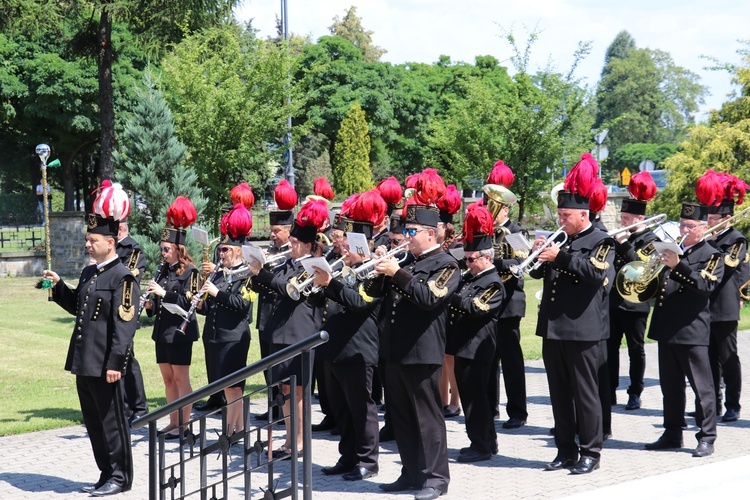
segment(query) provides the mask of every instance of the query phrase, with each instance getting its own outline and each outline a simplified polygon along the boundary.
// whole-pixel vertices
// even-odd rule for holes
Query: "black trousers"
[[[100,471],[99,484],[109,481],[128,491],[132,486],[133,470],[130,429],[124,413],[124,401],[121,383],[107,383],[103,377],[76,376],[76,385],[83,418],[91,444],[96,464]]]
[[[601,341],[576,341],[543,339],[543,358],[547,376],[555,426],[555,443],[558,450],[558,455],[571,458],[577,457],[579,450],[582,456],[599,457],[602,445],[602,411],[598,388],[599,355],[601,350]],[[578,432],[580,447],[575,441]]]
[[[658,342],[660,384],[663,396],[665,437],[675,440],[681,438],[685,422],[684,416],[686,404],[685,385],[684,381],[686,376],[696,396],[698,422],[700,429],[696,435],[697,439],[713,443],[716,438],[716,402],[713,381],[708,356],[708,346],[698,346]]]
[[[348,466],[362,467],[378,472],[379,440],[378,415],[375,403],[371,396],[374,365],[358,364],[334,364],[327,360],[322,363],[332,414],[335,419],[340,432],[339,452],[341,456],[338,462]]]
[[[386,408],[383,416],[384,424],[384,428],[391,429],[392,431],[392,425],[391,418],[390,414],[388,410],[388,398],[389,396],[387,387],[386,370],[387,362],[385,358],[379,357],[378,360],[378,364],[376,368],[377,373],[381,383],[383,394],[384,399],[386,403]]]
[[[406,365],[387,363],[386,368],[386,377],[388,392],[388,407],[402,464],[401,479],[420,488],[431,487],[447,493],[450,478],[448,461],[446,429],[439,383],[443,366],[422,364]]]
[[[490,381],[487,387],[491,408],[495,411],[499,405],[498,362],[502,367],[502,373],[508,401],[506,411],[509,417],[526,420],[528,416],[526,396],[525,369],[523,353],[520,342],[520,317],[498,319],[496,351],[492,366],[494,369],[489,372]]]
[[[724,379],[726,395],[725,403],[726,409],[741,410],[740,399],[742,383],[741,370],[741,363],[738,355],[737,336],[738,321],[727,321],[725,322],[712,322],[710,333],[709,357],[718,406],[721,400],[721,377]],[[721,408],[717,407],[717,412],[721,412]]]
[[[639,313],[615,309],[610,311],[610,337],[608,341],[608,356],[610,388],[613,394],[619,385],[619,353],[623,335],[626,339],[630,363],[629,371],[630,383],[627,393],[631,395],[639,396],[643,393],[646,361],[644,342],[648,313]]]
[[[604,339],[599,342],[599,354],[598,377],[599,385],[598,390],[602,411],[602,430],[603,434],[612,434],[612,399],[611,395],[615,392],[610,388],[609,377],[608,346],[608,339]]]
[[[205,336],[203,336],[204,353],[206,353],[205,357],[205,361],[208,383],[215,381],[210,374],[214,373],[218,369],[212,365],[217,362],[208,355],[209,349]],[[210,395],[208,402],[215,406],[222,406],[226,405],[226,398],[223,390]]]
[[[490,403],[487,384],[494,367],[492,363],[477,361],[459,357],[455,357],[455,375],[465,416],[465,422],[467,434],[471,442],[470,449],[482,454],[491,453],[497,449],[497,436],[494,423],[494,408]]]
[[[123,386],[123,392],[125,399],[125,405],[124,410],[126,413],[126,418],[137,412],[148,412],[148,406],[141,369],[139,364],[135,357],[133,348],[131,345],[131,354],[128,360],[126,371],[120,382]]]
[[[313,390],[317,380],[318,399],[321,412],[326,416],[335,417],[330,402],[327,387],[327,381],[324,372],[324,360],[316,356],[313,365],[313,381],[311,387]]]

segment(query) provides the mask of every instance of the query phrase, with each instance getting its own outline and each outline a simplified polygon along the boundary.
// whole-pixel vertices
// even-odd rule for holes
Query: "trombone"
[[[375,276],[374,269],[379,263],[388,258],[392,257],[401,253],[405,253],[404,257],[398,260],[398,264],[402,263],[406,258],[408,254],[406,251],[409,245],[408,241],[405,242],[396,247],[379,257],[363,264],[354,270],[348,267],[342,270],[342,275],[346,281],[352,283],[356,280],[364,280]]]
[[[565,226],[563,225],[548,237],[542,246],[532,253],[523,261],[518,265],[511,266],[509,269],[512,274],[517,278],[522,278],[524,274],[539,268],[542,263],[538,259],[539,255],[545,250],[552,247],[554,245],[560,247],[566,243],[568,238],[566,233],[564,231]],[[562,240],[557,241],[561,236]]]
[[[621,228],[615,229],[608,231],[607,235],[614,237],[619,234],[624,232],[628,232],[640,226],[644,226],[648,228],[660,226],[665,223],[667,219],[667,215],[663,213],[648,218],[630,225]]]

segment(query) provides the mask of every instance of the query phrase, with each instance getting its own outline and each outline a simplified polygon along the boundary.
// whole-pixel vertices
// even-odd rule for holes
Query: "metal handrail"
[[[295,344],[289,346],[239,370],[159,408],[131,422],[134,429],[139,429],[154,421],[167,416],[183,407],[196,402],[213,394],[253,376],[296,356],[303,352],[311,350],[328,341],[329,335],[327,331],[323,330]]]

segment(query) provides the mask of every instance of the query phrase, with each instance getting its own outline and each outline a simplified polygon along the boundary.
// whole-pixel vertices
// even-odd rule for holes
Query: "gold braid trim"
[[[132,252],[127,266],[130,270],[133,276],[138,276],[140,271],[137,267],[137,263],[140,255],[140,250],[137,249]]]
[[[447,285],[450,279],[456,271],[456,267],[449,267],[442,270],[439,276],[434,280],[428,281],[428,287],[433,294],[437,297],[441,298],[447,295],[448,292]]]
[[[188,292],[187,290],[186,294],[186,298],[192,301],[192,299],[198,292],[200,288],[200,274],[195,269],[191,274],[189,286]]]
[[[727,255],[725,255],[724,260],[725,265],[730,267],[735,268],[740,264],[739,255],[741,252],[744,244],[742,242],[738,242],[733,245]]]
[[[717,281],[717,277],[713,274],[720,261],[720,257],[716,254],[711,256],[709,261],[704,269],[700,271],[700,274],[703,279],[707,279],[711,281]]]
[[[598,269],[603,270],[607,270],[610,266],[609,262],[606,262],[606,258],[611,248],[611,245],[602,245],[597,251],[595,256],[592,256],[590,259],[591,263]]]
[[[123,290],[122,303],[119,305],[118,310],[119,315],[122,320],[128,322],[134,318],[135,314],[135,308],[133,302],[133,296],[134,280],[126,279],[123,284]]]
[[[642,261],[647,262],[652,254],[654,253],[655,249],[653,242],[649,242],[640,249],[636,250],[636,254]]]
[[[358,288],[358,292],[360,296],[365,302],[369,303],[373,301],[373,297],[370,296],[365,289],[365,283],[361,283]]]
[[[473,298],[473,304],[480,310],[486,312],[490,310],[489,302],[499,291],[493,284],[479,296]]]

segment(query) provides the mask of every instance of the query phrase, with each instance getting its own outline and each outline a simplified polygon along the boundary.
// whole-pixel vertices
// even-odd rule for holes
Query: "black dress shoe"
[[[442,495],[441,491],[435,488],[431,487],[426,487],[421,490],[414,496],[415,500],[432,500],[437,498]]]
[[[483,453],[470,449],[466,452],[461,454],[457,457],[457,462],[468,463],[473,462],[484,461],[488,460],[492,457],[490,453]]]
[[[449,406],[445,406],[444,409],[444,418],[454,418],[460,415],[462,410],[458,406],[455,410],[451,410]]]
[[[601,440],[605,441],[611,438],[612,436],[612,432],[610,431],[606,432],[603,432],[603,439]]]
[[[545,465],[545,470],[550,471],[560,470],[568,468],[575,466],[577,461],[576,457],[571,457],[557,456],[553,461]]]
[[[397,492],[416,489],[416,486],[410,483],[406,480],[401,477],[392,483],[383,484],[379,484],[378,487],[382,490],[388,492]]]
[[[261,413],[253,414],[253,417],[258,420],[262,420],[267,421],[269,418],[269,412],[267,411],[263,413]]]
[[[628,403],[626,405],[625,409],[629,411],[636,410],[641,408],[641,399],[638,395],[631,394],[629,397]]]
[[[697,447],[694,451],[692,455],[694,457],[703,457],[710,456],[714,451],[714,445],[705,441],[700,441]]]
[[[180,438],[180,433],[174,433],[170,432],[165,433],[165,440],[176,440]],[[185,429],[182,434],[186,439],[190,434],[190,430],[189,429]]]
[[[725,423],[732,422],[734,422],[738,420],[740,416],[740,411],[738,410],[733,409],[729,408],[731,409],[727,409],[725,413],[722,417],[721,421]]]
[[[134,412],[130,415],[129,422],[132,426],[133,421],[137,419],[138,418],[145,416],[148,412],[147,410],[139,410]]]
[[[347,473],[353,471],[356,467],[353,465],[343,464],[338,462],[336,465],[329,467],[324,467],[320,470],[326,475],[335,475]]]
[[[350,472],[343,475],[342,478],[348,481],[355,481],[367,479],[377,476],[378,472],[377,470],[370,470],[363,467],[357,467]]]
[[[82,487],[81,487],[79,491],[83,493],[91,493],[97,489],[101,485],[87,485]]]
[[[379,432],[379,442],[384,443],[382,442],[386,442],[393,441],[395,438],[394,434],[392,430],[389,426],[384,426]]]
[[[590,473],[595,470],[599,468],[600,464],[600,459],[588,456],[582,456],[580,459],[571,470],[571,474],[585,474]]]
[[[464,447],[459,450],[459,454],[461,455],[466,454],[466,453],[476,451],[469,447]],[[492,449],[491,453],[494,455],[497,455],[499,450],[497,446],[496,446]]]
[[[683,441],[681,437],[678,439],[672,439],[668,438],[664,435],[661,435],[658,440],[652,443],[647,443],[644,449],[651,450],[678,449],[683,447]]]
[[[512,429],[519,428],[525,425],[527,420],[514,417],[511,417],[510,419],[502,424],[502,427],[506,429]]]
[[[207,401],[193,405],[193,410],[201,412],[206,412],[215,410],[220,409],[223,405],[218,404],[210,399]]]
[[[326,415],[322,421],[318,424],[311,425],[311,430],[314,432],[330,430],[335,429],[336,425],[333,417]]]
[[[113,495],[121,493],[123,491],[121,486],[111,482],[107,482],[99,488],[91,492],[90,494],[95,497],[99,497]]]

